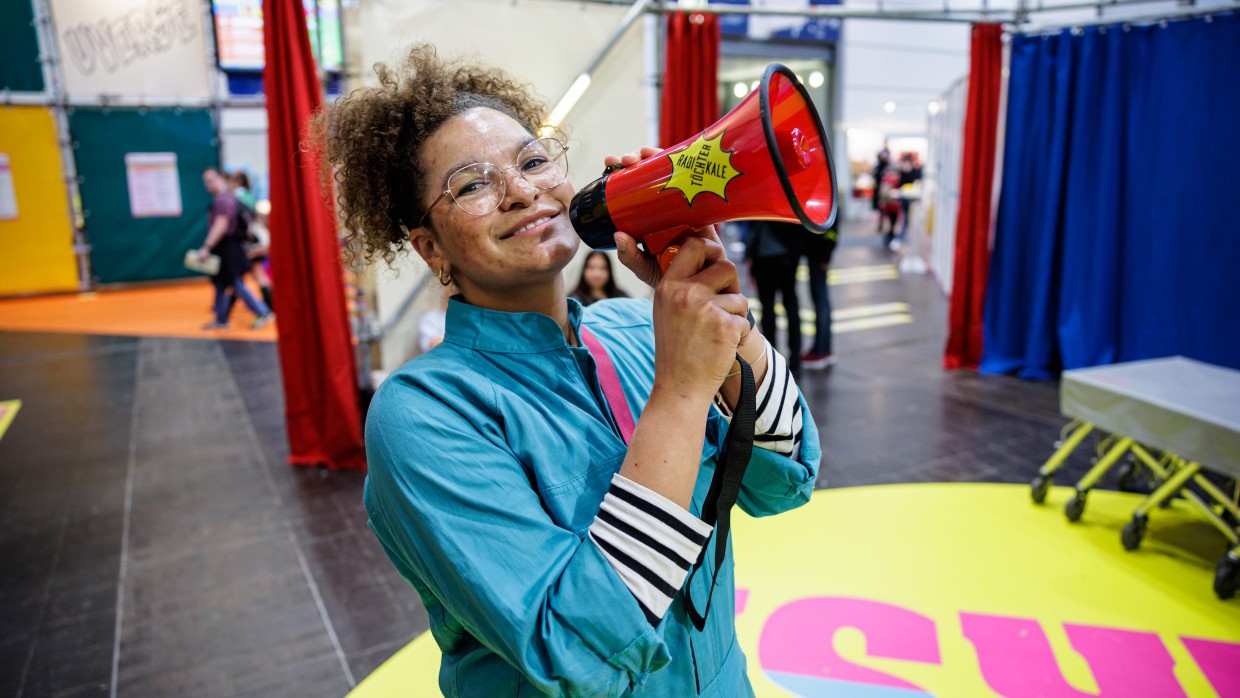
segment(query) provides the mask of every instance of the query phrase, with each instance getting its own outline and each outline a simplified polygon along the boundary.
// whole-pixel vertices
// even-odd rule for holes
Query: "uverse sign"
[[[201,3],[190,0],[52,0],[58,43],[64,66],[67,91],[71,97],[83,98],[102,95],[143,98],[204,98],[209,96],[209,88]]]

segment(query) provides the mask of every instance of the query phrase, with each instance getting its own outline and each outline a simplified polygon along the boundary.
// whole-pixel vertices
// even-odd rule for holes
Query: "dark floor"
[[[340,696],[428,626],[416,594],[391,568],[367,529],[361,498],[362,476],[287,467],[278,366],[274,344],[43,334],[0,333],[0,400],[21,399],[23,406],[0,448],[0,696]],[[835,309],[898,301],[910,303],[914,323],[837,335],[838,367],[805,373],[802,384],[820,429],[825,457],[820,484],[834,487],[922,481],[1027,482],[1062,427],[1056,386],[940,369],[947,305],[929,276],[832,286]],[[835,268],[889,264],[893,257],[867,232],[845,235]],[[1085,456],[1070,463],[1079,472]]]

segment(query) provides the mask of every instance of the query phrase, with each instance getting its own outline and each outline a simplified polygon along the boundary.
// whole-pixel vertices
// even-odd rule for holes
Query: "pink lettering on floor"
[[[975,647],[983,677],[993,690],[1006,698],[1136,698],[1140,697],[1179,698],[1186,695],[1174,675],[1174,660],[1157,634],[1066,623],[1064,627],[1072,647],[1086,659],[1098,686],[1098,693],[1086,693],[1071,686],[1063,676],[1050,645],[1039,623],[1035,620],[978,614],[960,613],[963,632]]]
[[[833,641],[837,631],[846,628],[854,628],[864,633],[867,656],[932,664],[942,663],[935,624],[932,619],[897,606],[861,599],[834,597],[813,597],[793,601],[777,609],[767,620],[759,640],[759,658],[763,669],[769,672],[786,672],[803,676],[822,677],[871,685],[922,690],[913,684],[870,668],[849,663],[835,652]]]
[[[1220,698],[1240,698],[1240,644],[1211,640],[1182,637],[1181,639]]]

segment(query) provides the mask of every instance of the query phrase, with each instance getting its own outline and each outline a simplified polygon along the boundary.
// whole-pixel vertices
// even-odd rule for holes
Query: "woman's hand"
[[[672,395],[708,403],[732,369],[737,348],[749,334],[746,298],[741,295],[736,267],[726,257],[723,247],[717,240],[698,236],[687,240],[656,287],[654,302],[654,324],[656,347],[656,371],[654,392],[668,392]]]
[[[647,285],[653,287],[657,285],[662,273],[654,256],[641,250],[633,238],[625,233],[616,233],[615,238],[619,260]],[[635,152],[631,152],[621,156],[610,155],[605,157],[604,161],[606,168],[627,167],[654,156],[660,152],[658,148],[647,146]]]

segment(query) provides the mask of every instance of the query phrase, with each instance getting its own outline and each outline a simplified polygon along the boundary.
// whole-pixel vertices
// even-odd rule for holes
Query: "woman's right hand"
[[[654,326],[656,346],[656,370],[654,391],[669,391],[673,395],[709,402],[732,369],[737,348],[745,339],[750,329],[746,314],[749,306],[740,291],[736,266],[727,259],[723,246],[718,241],[700,237],[692,237],[685,242],[655,289],[654,306]]]

